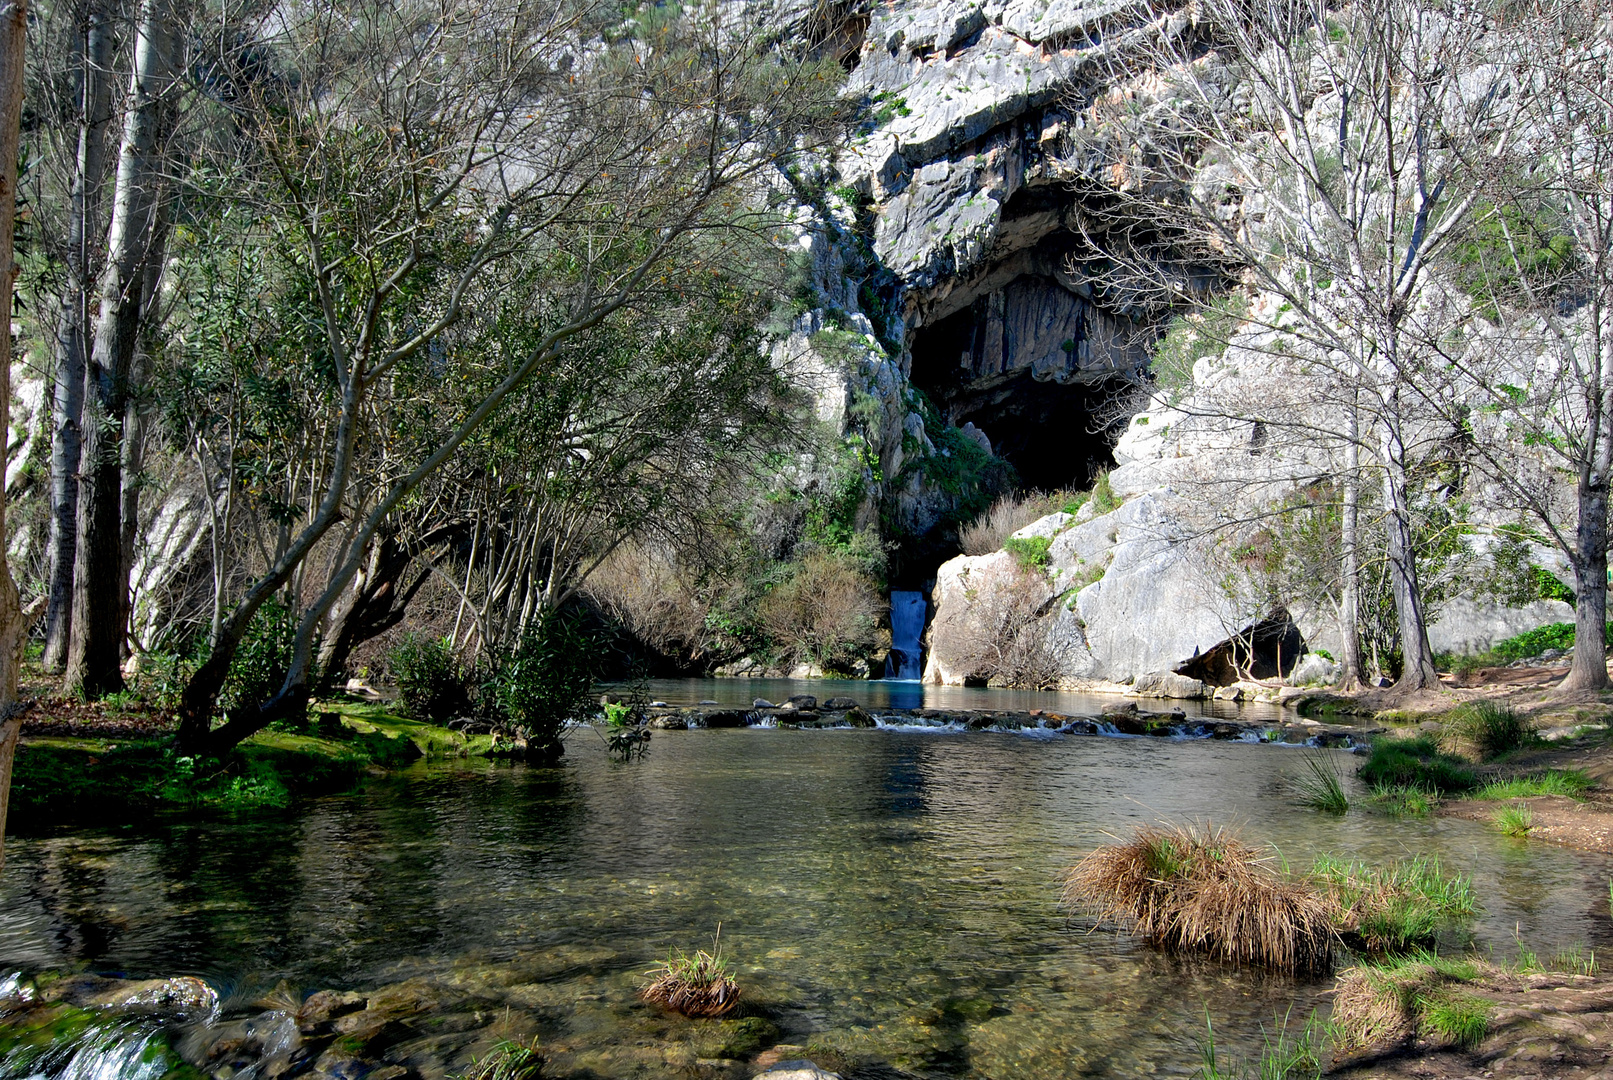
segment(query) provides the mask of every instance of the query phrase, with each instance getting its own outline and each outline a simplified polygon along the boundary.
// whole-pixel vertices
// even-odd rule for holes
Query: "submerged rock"
[[[839,1074],[828,1072],[806,1058],[786,1061],[782,1061],[763,1072],[757,1074],[757,1080],[764,1078],[768,1080],[841,1080]]]

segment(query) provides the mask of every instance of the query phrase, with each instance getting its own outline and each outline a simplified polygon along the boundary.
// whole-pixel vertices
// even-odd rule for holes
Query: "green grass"
[[[1358,770],[1358,776],[1372,788],[1416,787],[1438,795],[1467,792],[1476,786],[1477,780],[1473,770],[1462,760],[1443,752],[1431,736],[1419,736],[1410,738],[1378,738],[1373,741],[1368,759]]]
[[[1438,796],[1418,786],[1407,784],[1395,785],[1381,784],[1373,787],[1366,804],[1376,811],[1394,817],[1407,818],[1427,818],[1433,811],[1438,801]]]
[[[1343,775],[1335,758],[1326,754],[1316,753],[1306,755],[1304,762],[1307,772],[1294,780],[1293,785],[1301,803],[1322,812],[1335,815],[1343,815],[1349,810],[1349,800],[1343,789]]]
[[[1324,1075],[1328,1057],[1324,1043],[1325,1027],[1313,1014],[1296,1034],[1290,1031],[1290,1014],[1275,1019],[1270,1031],[1262,1025],[1263,1044],[1258,1062],[1243,1062],[1233,1058],[1223,1063],[1216,1045],[1213,1026],[1206,1011],[1206,1038],[1200,1043],[1201,1065],[1195,1076],[1207,1080],[1316,1080]]]
[[[1531,724],[1512,707],[1492,701],[1479,701],[1456,709],[1447,715],[1445,723],[1446,743],[1469,746],[1483,760],[1491,760],[1540,741]]]
[[[1492,817],[1492,822],[1505,835],[1519,838],[1526,837],[1533,827],[1534,817],[1531,809],[1525,805],[1516,805],[1499,808]]]
[[[1558,795],[1581,799],[1594,784],[1588,774],[1576,769],[1552,769],[1541,773],[1489,781],[1472,794],[1474,798],[1485,800],[1507,800],[1549,795]]]
[[[1469,1048],[1477,1046],[1489,1032],[1490,1018],[1493,1007],[1491,1003],[1471,995],[1446,992],[1433,994],[1419,999],[1420,1025],[1450,1043]]]
[[[458,1080],[537,1080],[544,1062],[538,1050],[538,1043],[535,1038],[529,1045],[511,1040],[505,1040],[498,1043],[485,1055],[474,1060],[469,1070],[459,1076]]]
[[[1310,879],[1333,899],[1336,908],[1335,923],[1341,936],[1374,955],[1414,952],[1433,938],[1441,926],[1471,917],[1478,910],[1470,879],[1444,870],[1437,857],[1420,856],[1377,867],[1324,854],[1314,860]]]

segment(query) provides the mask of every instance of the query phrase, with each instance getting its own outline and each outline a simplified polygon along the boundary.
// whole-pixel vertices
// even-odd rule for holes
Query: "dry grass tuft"
[[[1150,826],[1139,829],[1129,841],[1103,846],[1083,858],[1067,875],[1063,897],[1066,903],[1121,926],[1166,949],[1204,952],[1225,961],[1291,971],[1325,971],[1331,962],[1334,939],[1330,904],[1302,884],[1283,879],[1269,870],[1256,850],[1228,830],[1207,826]]]
[[[1494,1004],[1463,989],[1491,969],[1475,961],[1423,953],[1379,963],[1365,962],[1340,974],[1330,1025],[1342,1049],[1391,1047],[1404,1044],[1419,1036],[1441,1043],[1472,1047],[1482,1041],[1488,1032]]]
[[[738,1007],[741,995],[739,984],[727,973],[728,962],[722,955],[719,947],[714,944],[712,953],[701,950],[690,956],[678,951],[670,956],[649,973],[654,981],[640,993],[644,1000],[657,1003],[689,1017],[715,1018],[729,1015]]]

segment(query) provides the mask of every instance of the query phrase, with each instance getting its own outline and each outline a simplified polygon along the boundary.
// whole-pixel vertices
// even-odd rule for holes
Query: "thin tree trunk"
[[[1396,401],[1386,402],[1383,421],[1382,450],[1386,509],[1387,559],[1401,642],[1402,670],[1394,689],[1404,692],[1438,688],[1439,680],[1428,638],[1417,572],[1405,476],[1405,460]]]
[[[113,35],[103,0],[91,0],[86,11],[80,55],[81,86],[78,151],[69,218],[67,273],[57,338],[53,401],[54,429],[51,446],[46,628],[43,662],[47,670],[60,672],[65,665],[69,635],[76,538],[76,519],[86,347],[89,332],[95,264],[91,252],[100,246],[99,202],[106,169],[106,143],[112,115],[110,67]]]
[[[129,376],[146,298],[147,265],[157,250],[162,184],[160,161],[173,114],[171,75],[176,71],[176,16],[162,0],[144,0],[138,29],[129,108],[123,136],[108,241],[108,258],[100,283],[101,304],[86,379],[71,629],[64,687],[70,692],[94,698],[122,687],[121,654],[126,630],[127,580],[122,542],[124,425],[129,396]]]
[[[10,432],[10,380],[11,348],[10,317],[13,306],[13,292],[18,272],[14,251],[14,238],[21,109],[24,90],[24,69],[27,28],[27,0],[11,0],[0,12],[0,313],[5,314],[0,334],[0,432]],[[22,708],[18,698],[18,679],[25,628],[18,592],[6,561],[4,544],[0,544],[0,861],[4,853],[3,841],[13,762],[21,726]],[[0,537],[5,537],[5,504],[0,493]]]
[[[1358,419],[1352,402],[1347,421],[1341,519],[1341,598],[1339,628],[1342,644],[1342,670],[1341,688],[1353,691],[1366,681],[1366,671],[1360,644],[1359,628],[1360,608],[1360,557],[1358,545],[1360,497],[1359,459],[1360,455]]]

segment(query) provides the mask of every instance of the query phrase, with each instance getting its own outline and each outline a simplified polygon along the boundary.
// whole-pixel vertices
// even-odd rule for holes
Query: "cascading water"
[[[892,591],[890,599],[890,611],[892,630],[892,647],[887,660],[886,679],[915,680],[921,678],[922,668],[921,664],[922,650],[920,642],[925,623],[927,608],[923,593],[916,591]]]

